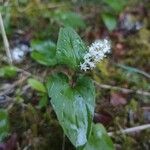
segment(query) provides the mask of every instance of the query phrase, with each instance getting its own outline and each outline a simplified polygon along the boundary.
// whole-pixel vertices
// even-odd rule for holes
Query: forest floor
[[[40,64],[32,58],[30,48],[34,39],[38,39],[39,41],[50,40],[56,43],[58,35],[59,28],[67,22],[74,26],[78,26],[77,32],[88,45],[97,39],[101,39],[107,37],[112,41],[112,52],[103,61],[98,64],[95,70],[91,74],[95,82],[96,90],[96,105],[94,119],[94,123],[102,123],[106,128],[109,133],[111,132],[115,133],[111,137],[115,145],[118,150],[150,150],[150,130],[140,130],[140,126],[150,125],[150,6],[149,2],[145,0],[145,3],[135,3],[128,5],[117,14],[117,26],[111,31],[111,26],[104,24],[100,15],[101,11],[100,7],[93,4],[84,4],[71,6],[69,2],[63,3],[49,3],[46,10],[43,3],[35,7],[34,1],[30,2],[26,7],[22,5],[21,10],[16,7],[6,7],[3,11],[2,15],[5,29],[11,51],[22,44],[27,46],[27,52],[17,59],[19,57],[13,57],[13,67],[8,67],[8,61],[5,47],[1,36],[0,59],[0,108],[8,110],[9,130],[9,136],[6,136],[0,145],[0,149],[5,150],[24,149],[30,149],[49,150],[49,144],[52,150],[58,150],[62,149],[62,144],[65,139],[65,150],[73,150],[74,148],[66,137],[64,137],[63,132],[58,122],[55,114],[49,102],[45,104],[45,101],[41,99],[41,94],[31,87],[28,82],[28,77],[33,77],[42,82],[52,73],[59,68],[44,66]],[[81,14],[84,21],[76,25],[76,21],[69,18],[66,22],[59,16],[62,12],[70,10],[75,11]],[[128,131],[131,133],[117,133],[116,131],[132,128],[137,127],[136,131]],[[55,18],[50,19],[48,18],[55,15]],[[107,21],[111,24],[112,20]]]

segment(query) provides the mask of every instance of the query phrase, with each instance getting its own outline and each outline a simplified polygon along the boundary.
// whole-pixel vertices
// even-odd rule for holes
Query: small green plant
[[[3,139],[4,138],[8,135],[9,129],[8,116],[7,111],[3,109],[0,109],[0,143]]]
[[[103,3],[104,8],[103,12],[101,14],[102,19],[105,25],[109,31],[113,31],[117,26],[117,20],[118,16],[122,10],[123,10],[126,5],[128,1],[129,0],[103,0],[104,5]]]
[[[101,40],[94,42],[88,49],[77,33],[73,29],[69,27],[65,27],[60,29],[58,40],[56,45],[50,41],[42,42],[37,42],[37,46],[33,41],[32,47],[34,50],[31,55],[35,60],[41,64],[48,66],[64,66],[68,68],[67,71],[55,73],[51,75],[48,79],[46,83],[46,87],[50,102],[56,114],[60,124],[62,127],[65,134],[76,148],[82,150],[99,150],[103,149],[112,150],[114,149],[112,142],[104,128],[101,124],[93,125],[93,120],[95,104],[95,88],[92,79],[87,75],[86,71],[93,69],[96,65],[96,63],[103,59],[105,57],[105,53],[109,52],[110,48],[110,43],[107,39],[100,41]],[[29,84],[35,89],[42,92],[46,92],[42,84],[37,81],[30,79]]]
[[[17,68],[16,68],[13,66],[3,66],[5,67],[1,67],[0,70],[0,79],[1,77],[6,78],[11,78],[16,76],[17,72]]]
[[[110,32],[111,32],[115,29],[116,29],[118,23],[118,19],[119,15],[127,5],[129,2],[129,0],[83,0],[81,1],[85,3],[83,4],[90,4],[91,7],[91,4],[94,4],[94,6],[100,6],[99,8],[95,7],[95,9],[100,9],[96,11],[98,11],[100,15],[100,19],[109,31]],[[78,1],[76,2],[80,3],[80,1]]]
[[[40,99],[39,103],[39,107],[41,108],[47,106],[48,102],[47,90],[46,89],[44,85],[44,84],[37,80],[32,78],[30,78],[29,80],[28,78],[28,83],[32,88],[33,89],[39,92]]]

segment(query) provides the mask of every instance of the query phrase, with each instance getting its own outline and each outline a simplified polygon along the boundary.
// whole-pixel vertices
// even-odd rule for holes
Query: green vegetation
[[[150,22],[149,18],[150,10],[150,3],[146,0],[143,1],[137,0],[55,0],[14,0],[3,2],[0,6],[0,12],[2,16],[2,21],[0,21],[1,36],[0,55],[0,149],[5,150],[33,149],[34,150],[99,150],[129,150],[134,149],[141,150],[149,150],[150,128],[133,131],[127,134],[118,132],[121,130],[146,125],[150,125],[150,83],[150,41]],[[111,42],[111,52],[106,55],[110,46],[103,44],[104,40]],[[9,63],[8,50],[9,50],[14,59],[12,64]],[[4,23],[6,38],[2,29],[2,23]],[[96,65],[94,59],[100,59]],[[9,48],[7,44],[7,37],[9,42]]]

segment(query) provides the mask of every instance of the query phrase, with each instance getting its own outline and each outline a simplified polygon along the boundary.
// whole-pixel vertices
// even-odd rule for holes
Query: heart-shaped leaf
[[[77,69],[79,67],[81,60],[82,62],[83,57],[85,54],[87,49],[85,45],[82,41],[80,37],[72,28],[68,27],[64,28],[61,28],[59,34],[57,45],[57,53],[56,51],[57,59],[58,63],[61,64],[67,65],[69,67],[73,69]]]
[[[31,46],[33,50],[32,54],[31,52],[31,57],[39,63],[43,65],[49,66],[53,66],[56,65],[57,61],[56,60],[55,54],[56,56],[56,47],[55,43],[54,43],[51,41],[42,41],[34,40],[36,41],[32,41]]]
[[[98,124],[93,124],[92,128],[92,132],[90,136],[90,138],[89,138],[87,143],[83,149],[84,150],[114,150],[114,147],[112,142],[109,136],[108,136],[106,131],[104,127],[102,126],[104,125]]]
[[[77,79],[75,87],[70,87],[69,82],[67,76],[66,76],[62,74],[57,74],[52,76],[51,76],[49,80],[48,81],[47,86],[49,97],[51,97],[51,103],[55,111],[59,121],[65,133],[75,147],[81,146],[85,144],[90,134],[93,115],[94,111],[95,97],[95,89],[92,81],[87,77],[81,76]]]

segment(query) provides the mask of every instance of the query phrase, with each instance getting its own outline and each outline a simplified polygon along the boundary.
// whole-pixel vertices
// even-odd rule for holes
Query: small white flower
[[[81,70],[87,71],[88,70],[92,69],[96,67],[96,63],[97,63],[105,57],[106,57],[106,53],[110,52],[111,45],[109,40],[105,39],[103,40],[97,40],[93,43],[91,45],[89,48],[89,51],[85,54],[84,58],[83,56],[84,62],[79,64],[81,65],[80,66]]]
[[[84,70],[85,71],[89,69],[89,67],[84,63],[82,64],[81,62],[80,66],[81,70]]]

